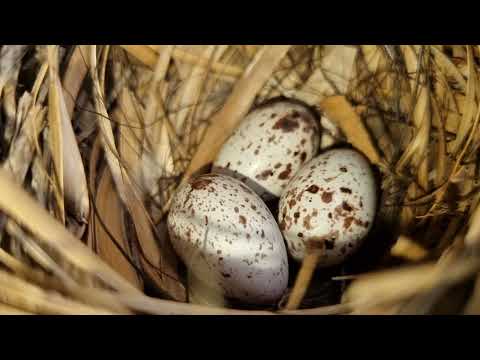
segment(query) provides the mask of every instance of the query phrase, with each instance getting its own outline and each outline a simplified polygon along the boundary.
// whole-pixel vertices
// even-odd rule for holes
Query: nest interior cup
[[[478,45],[0,45],[0,263],[0,313],[69,314],[276,314],[284,312],[306,314],[480,314],[480,223],[479,164],[480,53]],[[323,238],[323,228],[311,218],[330,219],[313,196],[302,198],[313,202],[284,215],[282,198],[303,166],[328,152],[351,148],[368,158],[377,187],[374,220],[357,210],[355,217],[346,215],[354,210],[348,199],[341,210],[335,202],[341,225],[348,229],[368,222],[368,232],[352,253]],[[209,282],[199,275],[181,249],[188,241],[188,229],[199,250],[221,281]],[[318,239],[335,252],[336,261],[327,264],[316,242],[304,252],[294,250],[291,244],[307,233],[292,226],[316,227]],[[213,189],[190,192],[192,182],[206,174],[231,179]],[[231,184],[257,207],[249,213],[233,200]],[[318,199],[335,180],[318,175]],[[269,246],[268,241],[278,244],[276,257],[254,249],[255,245]],[[168,229],[168,218],[174,214],[185,231]],[[276,287],[263,286],[273,273],[279,279]],[[218,251],[230,251],[231,259],[222,258]],[[354,189],[341,183],[345,196]],[[198,196],[195,204],[186,201],[189,196]],[[228,279],[236,281],[237,288],[231,289]]]

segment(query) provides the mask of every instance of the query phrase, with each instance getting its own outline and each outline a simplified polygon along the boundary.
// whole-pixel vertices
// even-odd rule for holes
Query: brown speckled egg
[[[372,226],[376,210],[376,188],[374,176],[368,160],[359,152],[349,149],[332,149],[318,156],[305,165],[288,185],[280,199],[279,208],[279,219],[280,227],[285,237],[289,251],[294,259],[301,261],[305,254],[306,246],[320,248],[324,250],[318,266],[328,266],[340,263],[357,250]]]
[[[318,122],[310,109],[303,104],[282,98],[266,103],[250,112],[220,150],[214,162],[214,172],[221,172],[235,177],[244,182],[265,200],[269,200],[280,196],[283,190],[303,164],[313,158],[316,154],[319,146],[320,138]]]
[[[194,276],[205,283],[215,282],[215,287],[223,289],[225,297],[255,304],[275,303],[286,290],[288,278],[288,264],[286,247],[281,233],[273,216],[259,196],[238,180],[222,174],[206,174],[193,179],[179,188],[174,197],[167,222],[172,244],[175,250]]]

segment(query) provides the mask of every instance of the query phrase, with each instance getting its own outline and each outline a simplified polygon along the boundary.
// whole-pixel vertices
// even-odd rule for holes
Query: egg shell
[[[313,158],[317,153],[320,141],[319,125],[314,113],[306,106],[298,102],[281,98],[264,104],[250,112],[222,147],[213,163],[214,171],[234,176],[244,182],[265,200],[269,200],[279,197],[286,186],[303,164]]]
[[[329,266],[339,264],[356,251],[369,231],[374,221],[376,210],[376,186],[373,172],[367,159],[357,151],[350,149],[332,149],[318,156],[305,165],[288,185],[280,199],[279,206],[279,224],[287,243],[288,250],[294,259],[298,261],[303,259],[307,247],[324,249],[318,266]]]
[[[275,303],[286,290],[288,279],[288,261],[286,247],[281,233],[275,219],[261,198],[240,181],[225,175],[217,174],[206,174],[198,177],[180,187],[175,194],[167,221],[171,241],[174,249],[192,273],[203,282],[212,284],[212,288],[219,288],[223,290],[225,297],[237,299],[244,302],[256,304]]]

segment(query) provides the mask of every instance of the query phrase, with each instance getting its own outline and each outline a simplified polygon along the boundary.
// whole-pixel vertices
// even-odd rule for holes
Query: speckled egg
[[[357,151],[349,149],[332,149],[318,156],[305,165],[288,185],[280,199],[279,208],[279,224],[287,242],[288,249],[293,258],[299,261],[303,259],[307,247],[324,249],[318,266],[330,266],[340,263],[357,250],[371,228],[376,213],[376,186],[373,172],[367,159]]]
[[[259,196],[238,180],[222,174],[206,174],[195,178],[181,186],[175,194],[167,222],[172,245],[177,253],[192,273],[204,283],[214,282],[217,288],[222,288],[225,297],[255,304],[275,303],[286,290],[288,278],[288,263],[286,247],[281,233],[274,217]]]
[[[295,101],[281,98],[266,103],[251,111],[222,147],[213,163],[214,171],[234,176],[244,182],[265,200],[278,198],[283,190],[303,164],[311,159],[316,155],[320,141],[319,126],[314,114],[307,106]]]

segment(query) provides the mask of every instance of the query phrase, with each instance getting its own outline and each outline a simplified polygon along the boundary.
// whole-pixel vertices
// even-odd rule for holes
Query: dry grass
[[[0,186],[0,313],[7,314],[384,314],[480,313],[480,208],[478,154],[480,147],[479,123],[480,115],[479,47],[473,45],[423,46],[357,46],[283,45],[273,46],[211,45],[183,46],[164,45],[80,46],[21,46],[5,45],[0,48],[1,159]],[[341,298],[322,306],[312,305],[310,292],[326,281],[312,275],[312,263],[305,264],[289,297],[275,308],[251,310],[228,309],[221,299],[215,299],[215,306],[186,303],[188,284],[168,240],[164,220],[177,185],[206,168],[225,141],[252,106],[275,96],[286,96],[304,101],[320,111],[323,128],[321,148],[345,142],[363,152],[378,169],[382,194],[373,239],[384,248],[363,257],[369,266],[345,267],[326,282],[341,284]]]

